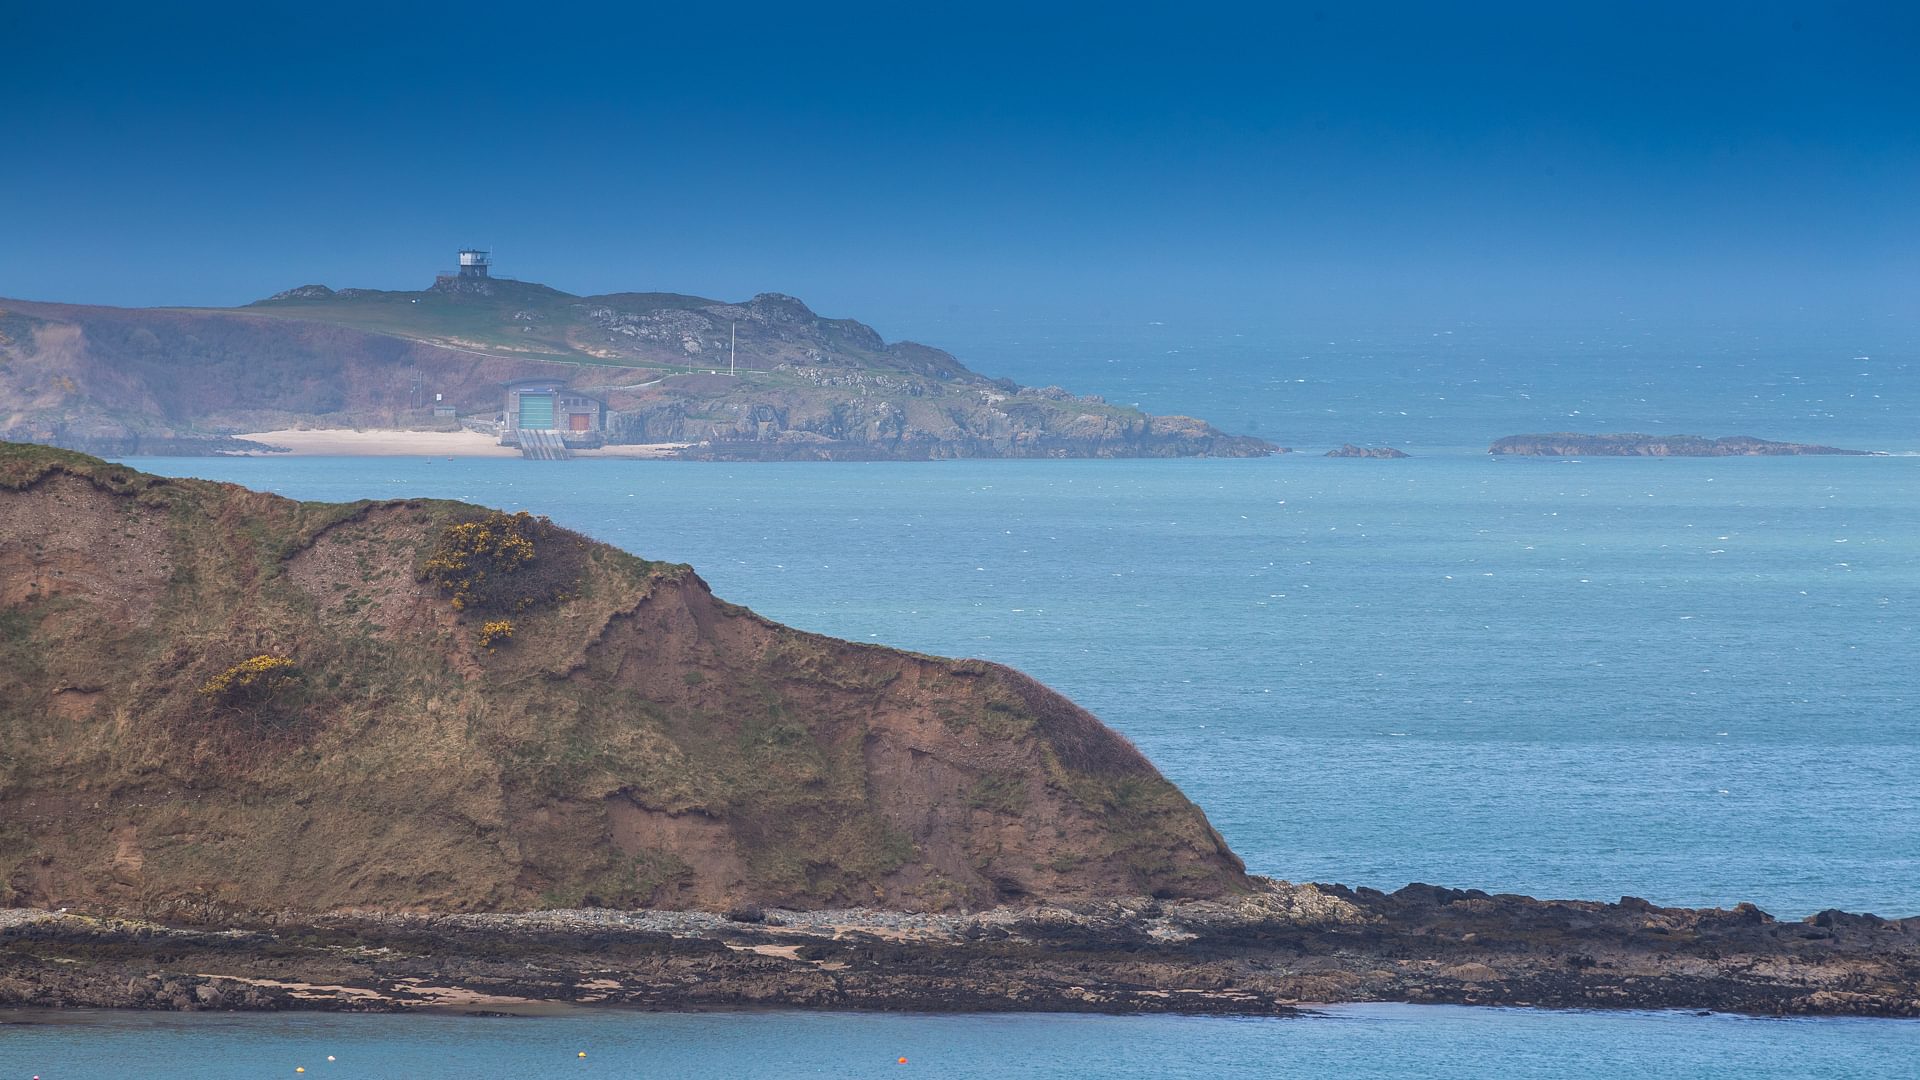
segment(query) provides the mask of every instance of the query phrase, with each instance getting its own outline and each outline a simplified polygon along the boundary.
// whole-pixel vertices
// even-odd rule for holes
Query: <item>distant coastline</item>
[[[132,309],[0,299],[0,399],[11,403],[0,438],[115,456],[247,453],[234,433],[314,429],[478,431],[514,448],[523,429],[578,454],[736,461],[844,461],[1003,458],[1261,457],[1288,451],[1266,439],[1229,433],[1188,415],[1160,415],[1053,386],[1026,386],[974,372],[948,352],[911,341],[887,341],[870,325],[821,316],[794,297],[766,292],[737,303],[669,293],[574,295],[534,283],[495,277],[478,263],[423,290],[399,292],[304,285],[239,309]],[[373,451],[369,438],[344,439],[312,451],[301,436],[274,444],[295,453],[438,453],[425,440]]]

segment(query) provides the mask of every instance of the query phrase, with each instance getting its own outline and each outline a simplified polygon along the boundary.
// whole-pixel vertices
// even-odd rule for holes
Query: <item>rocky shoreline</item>
[[[1226,901],[1119,900],[1090,905],[1001,908],[969,915],[932,915],[870,910],[689,912],[584,910],[443,915],[350,912],[321,917],[267,916],[172,924],[20,909],[0,911],[0,1006],[162,1009],[519,1012],[562,1004],[684,1009],[772,1006],[849,1010],[1016,1011],[1285,1015],[1318,1003],[1384,1001],[1576,1008],[1673,1008],[1769,1015],[1920,1016],[1920,918],[1893,920],[1830,911],[1795,922],[1780,922],[1748,904],[1730,910],[1661,908],[1629,897],[1615,904],[1557,901],[1413,885],[1392,893],[1264,881],[1253,895]]]

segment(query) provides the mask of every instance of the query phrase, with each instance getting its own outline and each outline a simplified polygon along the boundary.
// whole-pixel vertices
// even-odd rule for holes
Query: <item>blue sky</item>
[[[501,272],[578,292],[661,289],[730,297],[780,290],[902,336],[930,318],[978,310],[1046,317],[1384,321],[1438,318],[1569,320],[1636,314],[1713,319],[1914,319],[1920,299],[1920,17],[1909,4],[1066,5],[491,6],[330,4],[227,7],[8,5],[1,9],[0,296],[121,304],[233,304],[299,283],[419,288],[465,243],[494,247]]]

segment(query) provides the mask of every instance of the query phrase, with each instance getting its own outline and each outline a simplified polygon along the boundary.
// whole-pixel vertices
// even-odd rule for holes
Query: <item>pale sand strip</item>
[[[437,456],[460,457],[519,457],[521,452],[517,448],[500,446],[493,436],[471,431],[442,432],[428,431],[328,429],[294,429],[240,435],[235,437],[285,448],[296,456]]]
[[[235,436],[286,449],[291,456],[434,456],[457,457],[519,457],[519,449],[500,446],[494,436],[472,431],[443,432],[428,431],[330,429],[291,429]],[[668,457],[690,443],[612,445],[596,450],[576,450],[573,455],[584,458],[594,457],[647,459]],[[238,456],[268,456],[266,451],[233,452]]]

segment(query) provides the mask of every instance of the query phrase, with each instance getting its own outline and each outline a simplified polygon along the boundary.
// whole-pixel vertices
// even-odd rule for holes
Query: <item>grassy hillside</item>
[[[712,597],[689,567],[648,562],[533,519],[445,501],[305,504],[222,484],[158,478],[62,450],[0,445],[0,903],[165,913],[347,909],[509,910],[582,905],[716,909],[749,902],[814,907],[860,904],[935,910],[1021,900],[1129,895],[1218,896],[1245,887],[1240,865],[1199,813],[1126,742],[1066,700],[1010,669],[843,642],[784,628]]]
[[[250,314],[324,322],[437,344],[495,352],[506,356],[623,367],[710,371],[726,367],[731,334],[738,368],[760,373],[794,361],[883,370],[912,367],[912,354],[939,352],[910,344],[890,348],[873,329],[851,320],[822,319],[795,298],[767,293],[737,304],[672,293],[627,293],[579,297],[538,284],[501,279],[448,282],[423,291],[334,290],[308,285],[238,309]],[[943,353],[922,373],[969,374],[957,361]]]
[[[483,425],[501,409],[502,383],[517,378],[555,378],[610,405],[612,442],[697,444],[687,456],[742,458],[920,458],[953,457],[1257,455],[1278,449],[1257,439],[1226,435],[1191,417],[1156,417],[1054,388],[1032,389],[981,377],[938,349],[909,342],[888,343],[861,322],[820,317],[794,298],[767,293],[737,304],[661,292],[579,297],[529,282],[450,281],[416,293],[304,287],[234,310],[136,310],[0,301],[0,436],[110,453],[215,449],[226,435],[290,426],[430,427],[436,401]]]

